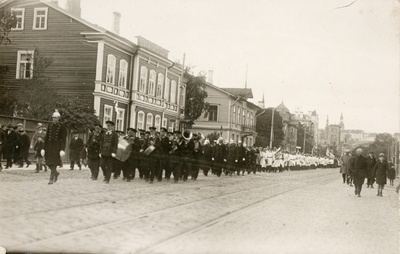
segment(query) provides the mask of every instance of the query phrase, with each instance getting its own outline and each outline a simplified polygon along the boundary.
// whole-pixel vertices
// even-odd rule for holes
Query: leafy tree
[[[255,142],[255,146],[260,146],[264,147],[269,146],[270,142],[272,118],[272,114],[273,108],[269,108],[264,110],[259,110],[256,115],[257,117],[257,123],[256,130],[258,135]],[[278,147],[282,145],[284,140],[283,126],[283,122],[282,118],[279,113],[280,112],[274,111],[274,117],[273,138],[272,147]]]
[[[61,97],[57,103],[55,103],[54,108],[58,109],[61,115],[61,121],[66,125],[67,129],[82,133],[87,131],[95,126],[99,121],[92,106],[84,100],[83,100],[78,97]]]
[[[9,31],[10,33],[12,27],[16,27],[15,26],[17,22],[17,19],[15,15],[12,11],[4,9],[0,10],[0,45],[3,44],[7,44],[11,43],[11,39],[9,37]]]
[[[389,155],[388,155],[388,151],[392,146],[394,144],[395,140],[389,133],[380,133],[382,134],[377,134],[377,135],[374,142],[373,143],[369,145],[369,149],[372,153],[373,151],[375,155],[379,155],[380,153],[384,153],[386,156],[391,156]]]
[[[194,121],[200,117],[203,112],[207,112],[209,104],[205,100],[208,95],[206,89],[206,85],[205,78],[204,74],[200,74],[196,76],[189,74],[189,70],[185,70],[184,78],[186,81],[186,87],[185,116],[185,120]]]
[[[209,139],[210,143],[214,142],[214,140],[217,140],[220,136],[220,134],[214,131],[214,132],[207,135],[207,136],[205,137]]]
[[[306,134],[305,147],[305,153],[311,153],[312,149],[314,145],[314,137],[312,132],[312,125],[307,127],[306,125],[299,124],[298,130],[297,133],[297,146],[302,147],[301,151],[303,151],[304,141],[304,134]]]

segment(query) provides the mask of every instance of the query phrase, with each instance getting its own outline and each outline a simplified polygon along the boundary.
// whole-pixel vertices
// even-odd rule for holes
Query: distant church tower
[[[258,102],[258,106],[263,109],[265,108],[264,91],[263,93],[263,96],[261,101]]]
[[[343,113],[341,113],[340,121],[339,125],[341,128],[341,130],[344,130],[344,124],[343,117]]]

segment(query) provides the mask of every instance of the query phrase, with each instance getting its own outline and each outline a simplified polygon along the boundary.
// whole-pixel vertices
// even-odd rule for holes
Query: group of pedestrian
[[[31,163],[29,160],[29,151],[31,143],[29,136],[24,129],[22,123],[20,123],[16,125],[11,124],[7,125],[2,125],[0,131],[0,159],[3,158],[6,162],[5,168],[7,169],[12,167],[14,164],[21,168],[23,167],[25,162],[27,168]],[[0,162],[0,170],[4,169]]]
[[[378,186],[377,196],[382,197],[382,193],[388,178],[392,187],[394,185],[394,181],[396,174],[394,166],[392,162],[388,161],[384,153],[380,153],[378,160],[376,160],[373,152],[369,152],[367,157],[362,156],[363,151],[360,147],[356,151],[356,155],[352,156],[350,154],[350,150],[345,150],[345,151],[341,158],[341,166],[340,173],[342,174],[343,182],[355,187],[355,195],[361,198],[361,194],[362,186],[366,179],[367,184],[367,188],[373,188],[374,183],[376,182]]]

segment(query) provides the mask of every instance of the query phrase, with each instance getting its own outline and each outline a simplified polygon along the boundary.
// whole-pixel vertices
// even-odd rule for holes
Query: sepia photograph
[[[0,0],[0,254],[323,254],[400,254],[399,166],[400,153],[400,0]]]

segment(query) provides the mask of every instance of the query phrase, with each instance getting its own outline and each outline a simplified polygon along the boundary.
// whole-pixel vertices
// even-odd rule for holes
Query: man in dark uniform
[[[91,171],[91,179],[93,180],[97,180],[99,172],[100,164],[100,156],[99,158],[100,150],[100,145],[102,138],[102,126],[98,123],[93,131],[91,135],[90,135],[86,145],[88,161],[88,166]]]
[[[357,154],[353,157],[351,159],[350,163],[350,167],[355,187],[355,195],[358,195],[358,197],[361,197],[360,193],[361,193],[363,183],[367,174],[367,165],[365,157],[362,154],[363,150],[359,147],[356,151]]]
[[[100,146],[100,150],[101,166],[104,176],[104,182],[108,184],[110,182],[111,176],[112,170],[113,172],[114,163],[116,155],[118,143],[118,136],[114,131],[115,124],[114,122],[109,120],[110,121],[106,121],[107,129],[106,133],[102,136],[102,140]]]
[[[211,166],[212,156],[212,151],[213,147],[210,144],[210,143],[209,139],[205,139],[204,143],[202,147],[202,157],[201,155],[202,162],[201,166],[203,170],[203,174],[208,177],[208,173],[212,165]]]
[[[231,176],[235,173],[238,160],[237,161],[236,152],[236,147],[237,147],[233,139],[231,139],[226,149],[226,166],[225,175],[229,175],[228,174]]]
[[[19,158],[19,168],[22,168],[23,166],[24,160],[27,168],[31,164],[28,159],[29,157],[30,139],[28,135],[22,127],[19,131],[20,138],[19,151],[20,151]]]
[[[158,177],[159,163],[160,163],[158,155],[158,149],[156,149],[160,147],[160,140],[157,138],[156,133],[156,129],[155,127],[151,127],[149,128],[150,132],[148,147],[146,148],[150,148],[152,146],[156,148],[148,155],[148,172],[149,182],[152,184],[154,182],[154,178]]]
[[[194,145],[193,156],[192,167],[191,178],[192,180],[196,180],[198,176],[200,168],[201,159],[202,151],[202,146],[200,142],[201,136],[200,136],[197,134],[193,134],[193,139]]]
[[[221,137],[219,139],[218,137],[218,142],[215,146],[214,149],[212,160],[214,163],[215,173],[216,173],[218,177],[220,177],[222,173],[222,170],[226,161],[226,149],[224,144],[223,143],[223,138]]]
[[[182,175],[183,181],[187,181],[189,173],[191,173],[192,169],[191,170],[192,165],[191,164],[193,156],[194,144],[193,139],[192,141],[193,134],[189,131],[185,130],[183,134],[179,144],[178,145],[178,149],[179,159],[177,167],[177,171],[175,175],[174,173],[174,179],[176,183],[179,180],[175,177]]]
[[[46,165],[50,168],[51,172],[50,178],[49,180],[49,184],[52,184],[58,180],[59,172],[55,169],[60,165],[61,159],[65,154],[66,140],[67,134],[67,130],[64,124],[60,123],[60,113],[56,110],[52,116],[52,123],[49,124],[45,138],[44,143],[44,149],[42,152],[42,156],[45,156],[46,161]]]
[[[246,159],[246,150],[244,146],[242,145],[242,141],[240,140],[239,139],[238,144],[235,148],[235,156],[237,161],[236,162],[236,169],[237,175],[240,175],[241,170],[242,171],[242,175],[244,175]]]
[[[162,180],[162,175],[164,169],[165,171],[165,178],[169,180],[170,176],[169,161],[169,155],[168,157],[171,147],[171,143],[168,137],[167,136],[167,129],[165,128],[161,128],[160,137],[159,142],[156,142],[158,152],[159,162],[158,166],[159,166],[157,178],[158,182]]]
[[[141,129],[139,131],[139,141],[138,139],[139,154],[137,155],[138,159],[138,167],[140,180],[144,178],[144,172],[146,164],[145,157],[143,153],[144,150],[141,148],[143,147],[145,142],[147,142],[146,139],[146,134],[145,130]]]
[[[373,152],[369,152],[369,153],[366,159],[367,165],[367,188],[371,187],[372,188],[375,181],[375,172],[374,168],[376,163],[376,160],[374,156]]]
[[[70,152],[70,162],[71,162],[70,166],[70,170],[74,170],[74,168],[75,162],[78,166],[80,171],[81,169],[81,153],[84,147],[84,145],[83,140],[79,137],[78,133],[73,133],[73,137],[72,138],[69,146]]]
[[[124,163],[124,178],[126,178],[126,181],[129,182],[135,178],[135,173],[138,166],[138,153],[140,149],[139,143],[139,139],[136,136],[137,130],[133,128],[129,128],[127,129],[128,135],[123,138],[126,139],[129,144],[131,151],[129,157]]]

